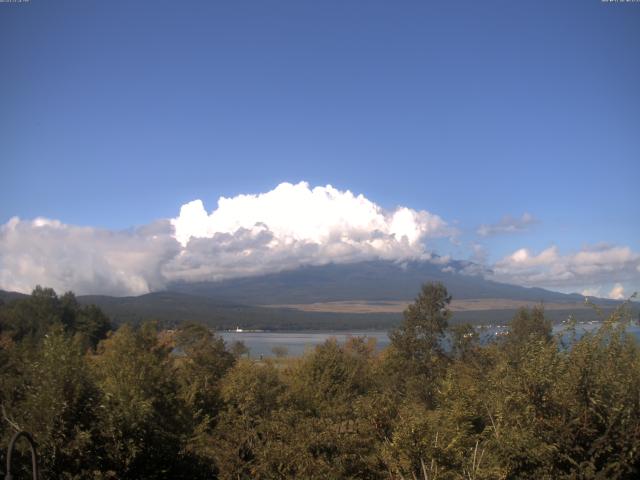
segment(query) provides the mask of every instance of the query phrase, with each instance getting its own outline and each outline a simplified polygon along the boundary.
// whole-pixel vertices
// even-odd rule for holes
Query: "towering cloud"
[[[395,248],[393,244],[401,244],[414,247],[426,236],[441,236],[450,234],[451,230],[440,217],[425,211],[417,211],[402,207],[388,213],[362,195],[355,196],[349,191],[340,191],[331,186],[310,188],[306,181],[297,184],[283,183],[267,193],[255,195],[241,195],[231,198],[219,198],[217,209],[208,215],[201,200],[196,200],[183,206],[179,217],[173,220],[176,239],[185,247],[190,238],[212,238],[218,233],[233,234],[241,229],[260,231],[266,229],[272,233],[274,244],[291,244],[297,242],[308,242],[321,245],[338,242],[364,245],[385,251]]]
[[[341,191],[330,186],[310,188],[306,181],[297,184],[283,183],[267,193],[219,199],[217,209],[208,215],[200,199],[183,206],[178,217],[170,221],[175,229],[175,238],[183,247],[181,254],[166,266],[165,271],[168,279],[196,280],[216,279],[270,272],[306,264],[321,264],[331,262],[347,262],[373,258],[396,259],[428,257],[424,243],[427,238],[449,236],[455,232],[440,217],[425,211],[416,211],[402,206],[389,213],[362,195],[355,195],[348,191]]]

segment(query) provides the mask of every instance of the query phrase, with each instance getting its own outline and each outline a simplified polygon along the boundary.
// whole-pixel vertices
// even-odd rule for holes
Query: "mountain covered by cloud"
[[[25,292],[37,284],[49,285],[59,290],[71,289],[79,293],[99,293],[117,295],[136,295],[163,288],[169,282],[215,280],[254,275],[310,265],[351,262],[376,258],[395,260],[430,257],[425,243],[428,238],[450,236],[455,232],[442,218],[429,212],[400,207],[392,211],[386,211],[362,195],[357,195],[328,186],[311,188],[306,182],[295,184],[283,183],[267,193],[219,199],[217,208],[209,214],[200,199],[182,206],[178,217],[131,230],[115,231],[70,225],[48,219],[22,220],[14,217],[0,228],[0,288]]]
[[[305,181],[297,184],[283,183],[267,193],[221,197],[216,208],[209,213],[200,199],[181,206],[178,217],[159,220],[145,226],[119,231],[72,225],[49,219],[20,220],[16,216],[0,227],[0,289],[28,292],[37,284],[50,286],[60,291],[71,290],[81,294],[137,295],[164,289],[169,283],[220,280],[258,275],[293,269],[306,265],[342,264],[375,259],[396,261],[421,260],[441,264],[442,268],[463,275],[481,275],[491,279],[520,285],[559,288],[601,289],[602,284],[625,283],[640,285],[640,256],[628,247],[601,245],[562,255],[555,246],[536,254],[523,247],[492,265],[466,263],[463,270],[446,264],[447,257],[434,257],[432,240],[442,238],[458,243],[459,230],[436,214],[403,206],[388,211],[365,197],[327,185],[312,188]],[[491,228],[492,233],[514,230],[505,222]],[[621,284],[609,294],[618,297],[625,294]],[[524,215],[519,225],[529,224],[532,217]]]

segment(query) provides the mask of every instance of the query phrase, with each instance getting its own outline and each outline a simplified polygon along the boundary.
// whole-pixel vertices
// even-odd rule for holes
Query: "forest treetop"
[[[51,289],[37,288],[30,297],[0,305],[0,398],[3,416],[0,431],[4,444],[17,428],[31,431],[38,445],[44,479],[186,479],[359,478],[375,479],[636,478],[640,471],[640,351],[637,340],[626,331],[630,319],[623,306],[605,319],[599,329],[581,335],[571,322],[561,335],[554,335],[542,308],[522,309],[514,316],[508,335],[481,346],[476,331],[468,325],[450,325],[449,294],[443,284],[426,284],[390,335],[391,345],[380,352],[368,339],[356,337],[342,344],[331,339],[300,358],[279,357],[262,361],[247,359],[241,346],[229,346],[207,328],[190,322],[174,330],[161,330],[156,322],[115,328],[98,308],[79,305],[71,292],[58,297]]]

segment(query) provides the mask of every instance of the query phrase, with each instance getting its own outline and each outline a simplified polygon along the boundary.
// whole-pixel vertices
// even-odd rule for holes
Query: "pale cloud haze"
[[[477,234],[484,237],[500,234],[521,232],[524,231],[537,222],[537,219],[529,213],[525,212],[521,217],[517,218],[508,215],[502,218],[500,222],[493,224],[482,224],[477,230]]]
[[[160,222],[138,229],[127,231],[112,231],[88,227],[81,227],[41,218],[31,221],[14,218],[0,227],[0,288],[13,291],[30,292],[36,284],[52,287],[58,291],[73,290],[78,293],[100,293],[116,295],[138,295],[163,287],[166,282],[161,268],[169,260],[179,253],[179,246],[172,237],[169,222]]]

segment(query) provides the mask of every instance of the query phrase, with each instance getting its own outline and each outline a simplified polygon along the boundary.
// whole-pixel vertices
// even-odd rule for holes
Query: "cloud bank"
[[[616,299],[625,297],[623,283],[640,285],[640,254],[632,251],[629,247],[603,244],[583,248],[577,252],[562,255],[554,245],[536,254],[525,248],[519,249],[492,265],[492,278],[499,281],[527,286],[535,286],[583,292],[586,295],[605,296]],[[602,290],[601,286],[615,282],[614,286],[608,293]]]
[[[51,286],[57,290],[73,290],[80,294],[95,293],[118,295],[137,295],[164,288],[169,282],[215,280],[273,272],[303,265],[348,262],[377,258],[392,260],[415,258],[430,258],[426,243],[429,238],[453,236],[456,232],[438,215],[401,206],[390,212],[362,196],[328,186],[311,188],[306,182],[296,184],[282,183],[273,190],[262,194],[220,198],[216,209],[208,214],[201,199],[182,205],[178,218],[159,221],[140,228],[118,232],[63,224],[59,221],[40,218],[31,221],[14,218],[0,227],[0,289],[28,292],[37,284]]]
[[[95,293],[117,295],[137,295],[162,288],[166,282],[161,267],[179,252],[179,245],[171,236],[169,222],[160,222],[136,230],[116,232],[96,228],[67,225],[58,221],[41,218],[30,221],[13,218],[0,227],[0,288],[13,291],[30,292],[36,284],[50,286],[59,291],[73,290],[79,293]]]
[[[433,257],[430,250],[432,239],[447,238],[454,243],[459,232],[436,214],[401,206],[388,211],[365,197],[327,185],[313,188],[303,181],[297,184],[283,183],[268,192],[219,199],[216,208],[208,212],[200,199],[181,206],[178,217],[160,220],[138,228],[116,231],[65,224],[59,221],[42,218],[31,220],[12,219],[0,227],[0,289],[28,292],[37,284],[50,286],[59,291],[72,290],[80,294],[138,295],[164,289],[169,283],[217,280],[270,273],[303,266],[380,259],[398,261],[421,259],[441,264],[444,272],[482,276],[502,282],[621,298],[640,285],[640,255],[625,246],[599,245],[564,255],[554,246],[536,253],[526,248],[518,249],[492,265],[487,264],[487,253],[481,245],[472,243],[472,261],[455,273],[448,256]],[[507,220],[485,229],[487,235],[502,231],[515,231],[535,220],[526,214],[515,222]]]

